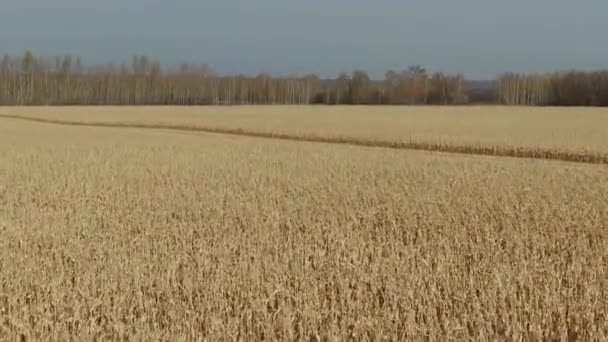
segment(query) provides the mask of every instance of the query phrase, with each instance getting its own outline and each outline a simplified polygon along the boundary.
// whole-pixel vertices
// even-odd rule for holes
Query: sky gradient
[[[0,6],[0,53],[21,54],[27,48],[40,55],[51,56],[67,53],[81,55],[87,63],[127,62],[133,54],[145,54],[158,59],[165,65],[176,65],[182,62],[209,64],[214,70],[225,73],[248,73],[269,72],[274,74],[315,73],[330,78],[340,72],[360,68],[368,71],[373,78],[382,78],[387,69],[402,69],[412,64],[421,64],[430,70],[460,73],[471,79],[489,79],[504,71],[541,72],[568,69],[595,69],[608,67],[608,20],[604,19],[608,11],[608,1],[604,0],[362,0],[172,0],[3,0]]]

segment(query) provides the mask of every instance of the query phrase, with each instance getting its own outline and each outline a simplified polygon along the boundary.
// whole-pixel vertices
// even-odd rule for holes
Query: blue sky
[[[256,73],[261,71],[280,74],[313,72],[325,77],[359,68],[366,70],[375,78],[382,78],[386,70],[406,68],[409,64],[420,64],[434,71],[461,72],[469,78],[484,79],[491,78],[504,71],[544,72],[559,69],[591,69],[608,67],[608,21],[604,18],[608,10],[607,0],[400,0],[248,0],[51,0],[3,0],[0,6],[0,53],[21,54],[26,47],[38,54],[50,56],[67,53],[81,55],[88,63],[129,61],[132,54],[147,54],[168,65],[184,62],[209,64],[215,70],[227,73]]]

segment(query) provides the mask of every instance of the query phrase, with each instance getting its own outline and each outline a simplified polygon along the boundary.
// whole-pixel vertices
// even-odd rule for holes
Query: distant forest
[[[547,74],[527,74],[507,73],[492,81],[471,81],[458,74],[431,73],[419,66],[411,66],[407,70],[386,72],[384,80],[372,80],[364,70],[357,70],[350,74],[342,73],[334,79],[322,79],[314,74],[280,77],[263,74],[254,76],[217,74],[204,65],[184,64],[172,70],[164,69],[159,62],[145,56],[134,56],[130,64],[85,66],[80,58],[68,55],[50,59],[36,56],[27,50],[22,56],[16,57],[5,55],[0,62],[0,105],[231,105],[278,104],[425,105],[494,104],[540,106],[608,106],[608,71],[582,72],[578,71],[558,72]]]

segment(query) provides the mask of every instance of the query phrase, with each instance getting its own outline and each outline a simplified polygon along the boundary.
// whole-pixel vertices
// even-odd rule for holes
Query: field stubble
[[[149,339],[206,338],[213,340],[341,340],[470,339],[481,340],[573,338],[602,340],[608,338],[608,230],[608,179],[606,166],[543,161],[414,152],[153,130],[57,126],[5,120],[0,129],[0,337]]]

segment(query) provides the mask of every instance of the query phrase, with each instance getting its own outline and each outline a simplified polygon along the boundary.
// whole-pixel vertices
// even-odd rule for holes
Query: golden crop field
[[[608,334],[608,165],[537,159],[523,159],[284,140],[159,128],[127,128],[61,125],[0,117],[0,339],[51,340],[293,340],[303,341],[506,340],[607,340]],[[192,125],[295,134],[392,139],[423,139],[462,143],[519,146],[608,152],[608,113],[598,109],[512,109],[488,107],[403,108],[345,107],[115,108],[24,108],[0,108],[0,114],[79,122],[138,122]]]
[[[593,155],[608,165],[608,108],[566,108],[466,106],[420,107],[360,106],[267,106],[205,107],[103,107],[28,107],[0,108],[0,115],[13,115],[73,122],[116,124],[140,124],[156,126],[176,126],[180,128],[190,128],[242,130],[246,132],[309,138],[316,140],[326,138],[356,142],[364,142],[371,145],[430,144],[429,148],[449,150],[458,147],[465,151],[486,147],[492,149],[487,154],[499,153],[502,149],[519,150],[539,150],[578,153]]]

